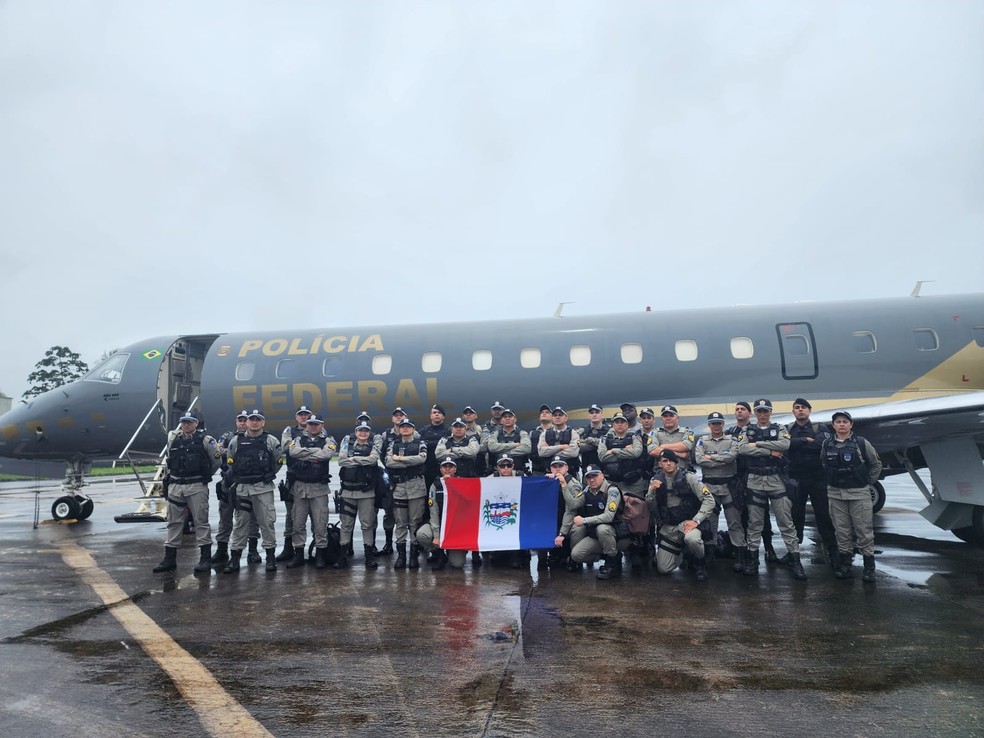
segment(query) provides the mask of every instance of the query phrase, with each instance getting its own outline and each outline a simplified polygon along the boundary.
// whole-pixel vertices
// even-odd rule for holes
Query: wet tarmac
[[[163,524],[115,524],[112,516],[135,509],[136,483],[99,483],[86,488],[97,502],[94,516],[84,523],[32,525],[35,496],[30,486],[0,484],[0,731],[5,736],[209,735],[344,736],[632,734],[745,735],[984,736],[984,553],[929,525],[917,512],[925,503],[910,482],[888,481],[888,505],[877,517],[878,583],[836,581],[814,545],[804,546],[809,582],[795,582],[785,568],[771,564],[758,579],[732,574],[730,561],[718,559],[705,586],[681,570],[668,577],[627,570],[621,581],[598,581],[593,570],[578,572],[503,569],[393,571],[384,558],[378,571],[365,571],[360,555],[347,570],[281,569],[270,575],[255,565],[237,575],[192,575],[198,551],[187,536],[176,576],[150,573],[162,554]],[[41,495],[41,518],[46,518],[58,487],[47,486]]]

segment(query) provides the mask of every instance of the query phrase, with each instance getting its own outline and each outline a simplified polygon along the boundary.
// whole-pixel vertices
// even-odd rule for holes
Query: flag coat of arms
[[[557,480],[544,477],[490,477],[481,479],[465,478],[449,478],[444,480],[445,499],[442,515],[440,548],[451,550],[502,551],[553,547],[558,528],[557,516],[560,491]]]

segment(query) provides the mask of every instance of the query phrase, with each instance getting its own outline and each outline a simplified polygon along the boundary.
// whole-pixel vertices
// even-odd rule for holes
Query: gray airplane
[[[332,434],[349,433],[359,412],[367,411],[380,429],[388,424],[392,408],[402,406],[418,420],[425,420],[430,406],[439,401],[455,416],[466,404],[481,409],[500,399],[528,424],[542,403],[567,407],[573,420],[586,418],[585,406],[596,402],[612,412],[625,401],[641,406],[676,405],[684,421],[699,427],[710,411],[732,412],[736,401],[768,397],[781,412],[798,396],[808,397],[816,410],[812,419],[826,422],[833,410],[851,408],[856,432],[872,441],[885,462],[885,474],[910,473],[929,503],[922,513],[931,523],[984,547],[984,294],[640,312],[627,314],[445,324],[157,337],[122,348],[82,379],[27,401],[0,418],[0,457],[67,460],[66,491],[52,507],[55,518],[88,517],[93,503],[82,491],[82,474],[93,458],[119,458],[123,449],[157,458],[180,414],[192,406],[215,434],[232,427],[238,410],[259,408],[275,431],[293,422],[295,408],[303,404],[325,418]],[[933,489],[928,489],[914,470],[929,467]],[[876,509],[884,503],[884,491],[876,492]]]

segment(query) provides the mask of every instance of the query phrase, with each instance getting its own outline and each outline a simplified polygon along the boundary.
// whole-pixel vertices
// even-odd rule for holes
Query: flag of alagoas
[[[487,478],[450,478],[443,480],[445,487],[445,501],[442,513],[440,548],[450,550],[468,550],[495,551],[552,548],[558,531],[557,515],[560,490],[558,480],[544,477],[491,477]]]

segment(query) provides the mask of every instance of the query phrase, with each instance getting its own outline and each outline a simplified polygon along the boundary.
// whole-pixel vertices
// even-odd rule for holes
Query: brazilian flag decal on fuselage
[[[152,349],[145,352],[141,355],[143,359],[148,360],[152,360],[158,358],[162,355],[161,351],[157,349]]]

